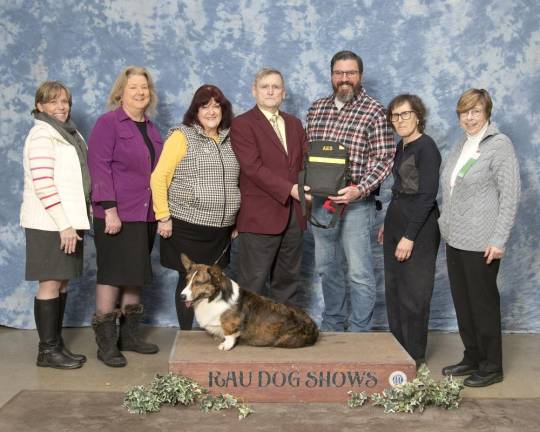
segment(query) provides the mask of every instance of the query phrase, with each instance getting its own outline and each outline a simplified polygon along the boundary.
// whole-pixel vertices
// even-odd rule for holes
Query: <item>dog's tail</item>
[[[287,322],[291,324],[289,328],[282,328],[281,336],[277,340],[274,346],[289,348],[298,348],[315,344],[319,336],[319,331],[317,326],[313,320],[304,312],[300,310],[291,308],[289,319]]]
[[[311,322],[309,326],[308,325],[309,329],[310,330],[306,331],[305,338],[305,345],[308,346],[314,345],[317,341],[319,337],[319,330],[316,324],[310,319]]]
[[[319,330],[316,324],[314,322],[313,324],[314,328],[312,332],[311,333],[311,337],[308,337],[306,341],[306,344],[309,345],[314,345],[317,341],[319,337]]]

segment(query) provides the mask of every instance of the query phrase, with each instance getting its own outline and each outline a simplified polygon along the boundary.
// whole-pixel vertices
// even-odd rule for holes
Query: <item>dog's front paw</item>
[[[234,345],[234,342],[232,343],[225,341],[221,343],[220,343],[218,347],[219,350],[224,351],[228,351],[232,349]]]
[[[221,350],[224,351],[228,351],[232,349],[235,345],[236,341],[236,335],[226,335],[224,341],[217,347]]]

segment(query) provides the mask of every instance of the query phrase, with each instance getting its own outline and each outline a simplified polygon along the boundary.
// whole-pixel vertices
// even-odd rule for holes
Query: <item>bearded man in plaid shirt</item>
[[[375,200],[373,194],[391,171],[395,150],[393,134],[386,120],[384,108],[381,103],[368,95],[362,85],[363,64],[361,58],[352,51],[340,51],[334,55],[331,61],[331,77],[334,93],[330,96],[315,101],[307,113],[307,135],[309,141],[324,140],[339,142],[348,149],[350,161],[351,184],[326,199],[313,196],[312,215],[323,224],[328,224],[337,204],[345,204],[344,211],[335,227],[326,229],[312,226],[315,243],[315,268],[321,279],[325,304],[321,331],[368,331],[371,327],[371,320],[375,303],[376,285],[372,263],[371,232],[375,214]],[[350,315],[347,316],[347,291],[350,295]]]

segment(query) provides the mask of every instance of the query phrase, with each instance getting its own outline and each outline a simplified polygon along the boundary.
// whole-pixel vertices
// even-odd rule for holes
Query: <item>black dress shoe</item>
[[[447,366],[442,369],[442,374],[446,376],[452,375],[453,376],[463,376],[473,374],[479,370],[477,365],[469,364],[462,362],[454,365]]]
[[[486,372],[480,371],[473,374],[469,377],[464,380],[464,385],[471,387],[483,387],[487,386],[503,381],[503,371],[491,372]]]

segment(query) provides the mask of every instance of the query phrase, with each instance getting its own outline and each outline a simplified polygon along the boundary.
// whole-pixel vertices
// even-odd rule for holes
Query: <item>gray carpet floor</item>
[[[0,432],[42,432],[115,431],[140,432],[185,431],[209,432],[222,431],[249,432],[260,431],[308,432],[327,431],[353,431],[366,430],[370,432],[411,431],[419,432],[474,431],[518,432],[539,431],[538,412],[540,408],[540,399],[465,399],[458,410],[449,411],[429,407],[424,413],[404,414],[385,414],[382,409],[370,406],[354,409],[338,404],[252,404],[256,412],[243,420],[238,420],[236,410],[206,413],[200,411],[198,407],[163,407],[160,412],[141,416],[130,414],[122,406],[123,393],[101,392],[31,391],[23,390],[0,409]]]

